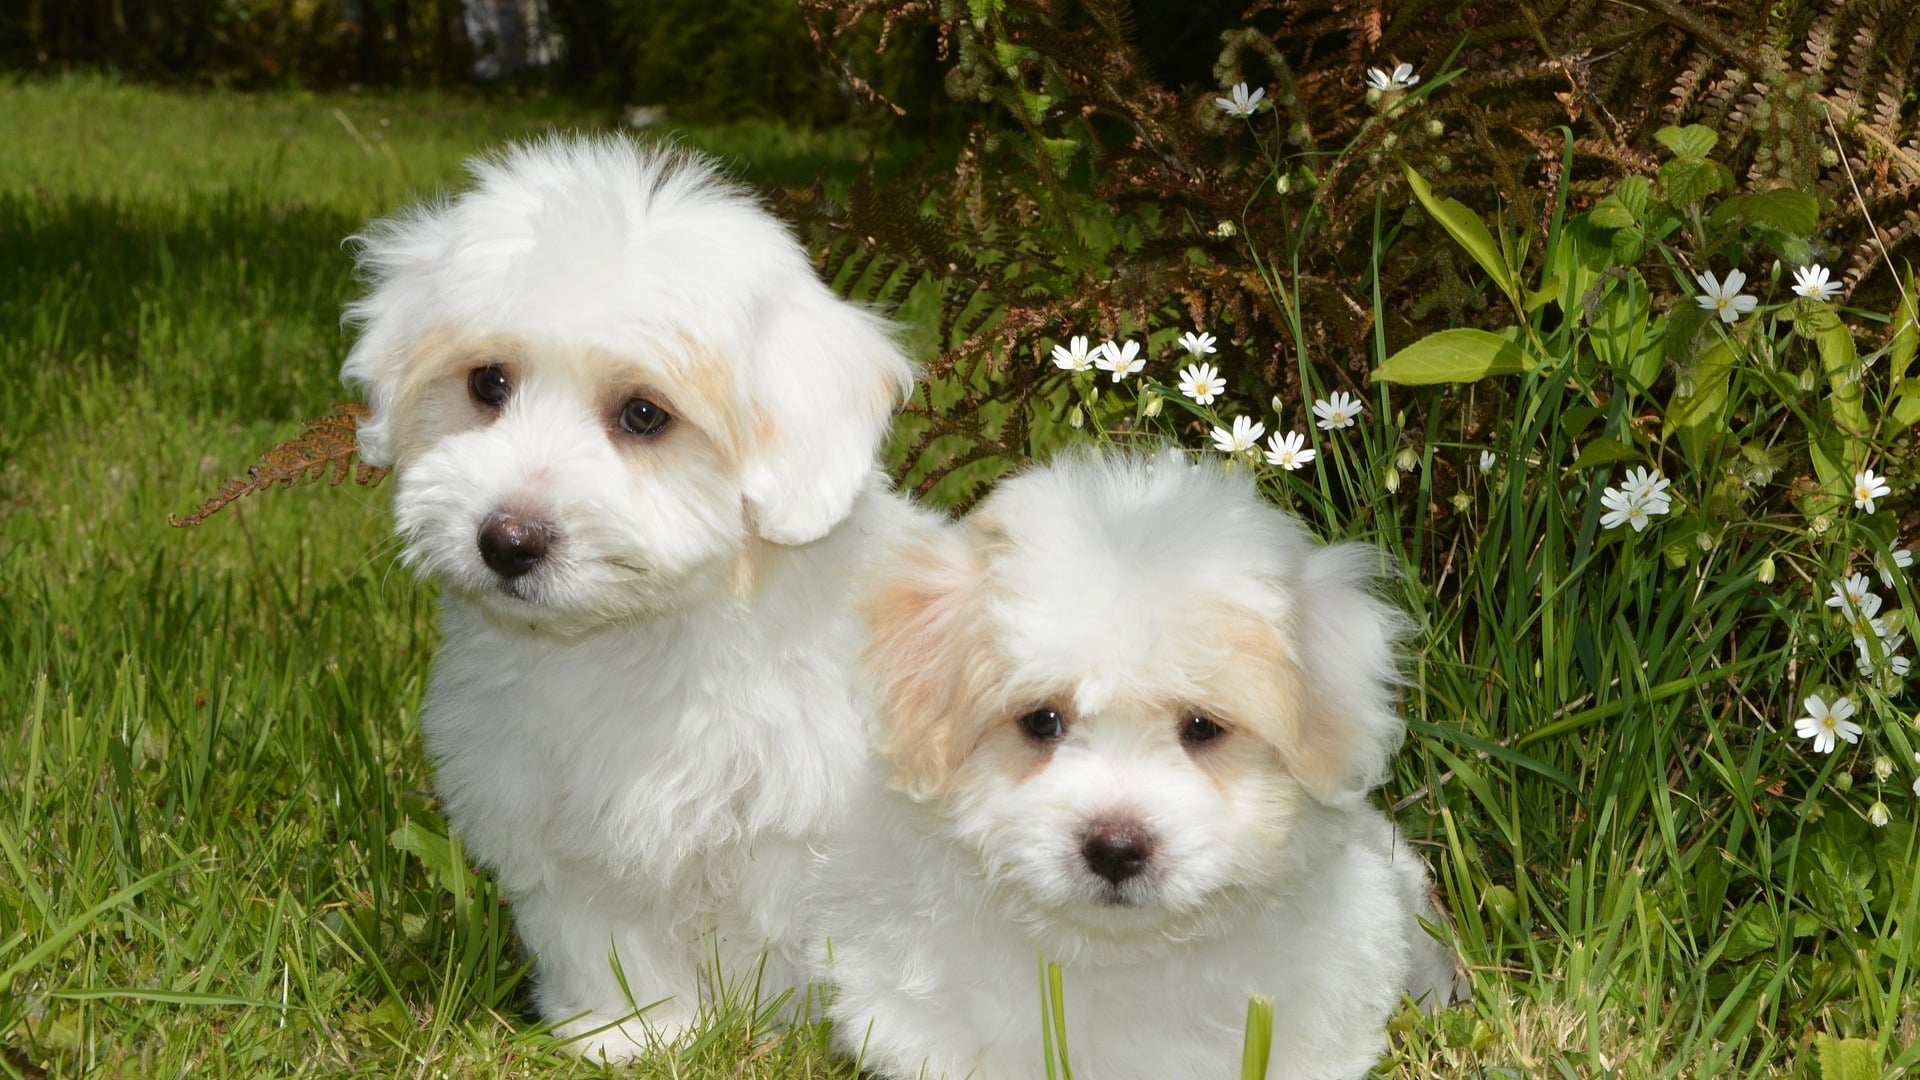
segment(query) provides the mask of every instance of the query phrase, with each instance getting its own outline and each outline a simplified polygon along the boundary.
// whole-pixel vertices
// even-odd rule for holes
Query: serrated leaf
[[[1403,166],[1403,171],[1416,197],[1427,211],[1488,274],[1498,288],[1510,298],[1516,295],[1512,273],[1487,227],[1472,211],[1459,201],[1435,195],[1425,180],[1410,166]]]
[[[1734,222],[1752,222],[1798,236],[1809,235],[1818,223],[1818,202],[1814,197],[1787,187],[1769,191],[1731,196],[1719,204],[1708,218],[1709,227],[1717,229]]]
[[[1876,1041],[1868,1039],[1839,1039],[1821,1033],[1815,1037],[1821,1080],[1880,1080],[1883,1076],[1879,1046]]]
[[[1702,125],[1689,125],[1682,127],[1668,126],[1657,131],[1654,138],[1680,158],[1702,158],[1718,144],[1718,134],[1713,128]]]
[[[1602,437],[1591,441],[1583,447],[1570,468],[1576,471],[1628,461],[1641,460],[1642,456],[1639,451],[1609,437]]]
[[[1373,374],[1374,380],[1404,385],[1424,385],[1471,382],[1494,376],[1520,374],[1532,369],[1534,362],[1512,338],[1472,328],[1456,328],[1428,335],[1389,357]]]
[[[1732,184],[1731,172],[1718,163],[1699,158],[1682,157],[1663,165],[1659,171],[1660,188],[1666,199],[1679,206],[1689,206],[1723,190]]]
[[[1629,265],[1637,262],[1646,250],[1645,233],[1636,224],[1615,231],[1610,244],[1610,253],[1613,262],[1618,265]]]
[[[1596,226],[1609,229],[1619,229],[1635,224],[1637,219],[1633,213],[1613,196],[1609,196],[1594,206],[1590,214],[1590,219]]]

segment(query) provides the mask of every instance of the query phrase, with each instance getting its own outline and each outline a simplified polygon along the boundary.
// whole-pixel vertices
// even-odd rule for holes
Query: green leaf
[[[1677,158],[1702,158],[1714,148],[1718,141],[1718,135],[1713,128],[1702,125],[1689,125],[1684,127],[1669,126],[1658,130],[1655,135],[1656,140],[1673,152]]]
[[[1594,206],[1590,214],[1590,219],[1596,226],[1609,229],[1618,229],[1633,225],[1636,221],[1634,214],[1611,195]]]
[[[1609,437],[1602,437],[1589,442],[1580,452],[1571,466],[1571,470],[1580,470],[1628,461],[1642,460],[1642,455],[1638,450]]]
[[[1731,173],[1721,164],[1699,158],[1682,157],[1663,165],[1659,171],[1660,188],[1665,198],[1677,205],[1684,206],[1694,204],[1731,186],[1732,180]]]
[[[1586,295],[1610,264],[1610,233],[1593,224],[1590,212],[1570,218],[1545,255],[1545,275],[1561,282],[1559,301],[1562,311],[1570,316],[1580,317]]]
[[[1895,312],[1896,328],[1889,342],[1889,381],[1896,387],[1889,414],[1891,427],[1894,432],[1904,430],[1920,418],[1920,380],[1906,379],[1906,373],[1916,354],[1916,346],[1920,346],[1920,308],[1916,304],[1914,275],[1909,265],[1905,277],[1902,299]]]
[[[1528,314],[1537,311],[1559,298],[1563,283],[1556,277],[1549,277],[1539,288],[1527,295],[1524,306]]]
[[[457,896],[465,894],[467,882],[467,867],[456,840],[422,825],[410,817],[388,837],[391,846],[414,856],[431,879],[448,892]]]
[[[1829,1035],[1822,1034],[1815,1037],[1821,1080],[1881,1080],[1883,1075],[1879,1045],[1876,1041],[1868,1039],[1837,1039]]]
[[[1403,170],[1415,195],[1429,213],[1488,274],[1496,286],[1509,297],[1517,297],[1511,270],[1502,257],[1499,248],[1485,224],[1462,203],[1454,199],[1435,196],[1427,182],[1409,166],[1403,166]]]
[[[1767,226],[1785,233],[1803,236],[1810,234],[1816,228],[1818,217],[1818,202],[1814,197],[1788,187],[1770,191],[1732,196],[1720,203],[1708,217],[1708,225],[1715,230],[1735,222],[1749,222]]]
[[[1696,465],[1704,465],[1704,453],[1715,437],[1724,433],[1728,412],[1730,379],[1735,357],[1725,343],[1719,343],[1704,353],[1692,367],[1690,375],[1691,393],[1683,397],[1677,393],[1669,399],[1664,416],[1663,435],[1670,435],[1677,431],[1687,459]]]
[[[1636,262],[1646,251],[1645,233],[1637,226],[1629,226],[1616,231],[1613,235],[1610,247],[1611,257],[1616,264],[1627,265]]]
[[[1830,325],[1824,325],[1814,334],[1823,368],[1828,377],[1830,393],[1827,402],[1830,417],[1845,431],[1856,438],[1849,440],[1848,464],[1855,468],[1865,459],[1865,449],[1858,438],[1867,434],[1869,427],[1864,407],[1863,387],[1856,364],[1857,354],[1851,330],[1836,318]]]
[[[1271,1000],[1261,995],[1250,996],[1246,1024],[1244,1031],[1241,1080],[1264,1080],[1267,1075],[1272,1043],[1273,1013]]]
[[[1424,385],[1471,382],[1493,376],[1519,374],[1532,370],[1535,363],[1511,337],[1471,328],[1456,328],[1435,333],[1417,341],[1389,357],[1373,374],[1374,380],[1405,385]]]

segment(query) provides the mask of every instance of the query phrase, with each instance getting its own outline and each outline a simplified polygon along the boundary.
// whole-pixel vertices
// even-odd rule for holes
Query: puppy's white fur
[[[848,598],[876,539],[904,530],[913,513],[877,479],[873,457],[912,373],[882,320],[833,296],[784,227],[698,157],[611,140],[547,140],[475,164],[472,190],[371,227],[358,252],[370,289],[348,312],[362,330],[342,373],[372,407],[358,437],[364,458],[396,466],[395,517],[408,562],[440,583],[444,637],[421,719],[441,798],[457,835],[497,877],[536,965],[536,1001],[579,1052],[618,1061],[695,1022],[709,966],[769,997],[804,983],[795,912],[814,844],[834,817],[864,755],[863,719],[848,690],[865,625]],[[478,535],[505,514],[548,541],[524,574],[496,570],[481,554]],[[623,410],[644,399],[673,418],[657,434],[622,428]],[[489,403],[470,380],[488,368],[501,401]]]
[[[840,984],[831,1012],[840,1046],[886,1077],[1006,1078],[1043,1076],[1037,961],[1064,965],[1069,1048],[1076,1071],[1105,1079],[1223,1077],[1235,1071],[1249,995],[1272,998],[1275,1028],[1269,1075],[1279,1080],[1360,1077],[1380,1055],[1388,1016],[1405,993],[1437,1005],[1453,994],[1452,963],[1416,918],[1429,913],[1427,872],[1366,799],[1403,735],[1392,697],[1401,620],[1365,588],[1377,555],[1361,546],[1316,547],[1292,519],[1262,501],[1250,482],[1217,466],[1116,455],[1066,459],[1006,481],[967,522],[914,548],[875,589],[870,666],[884,696],[885,762],[872,767],[831,853],[822,896],[825,943],[816,959]],[[1128,870],[1096,870],[1095,837],[1127,836]],[[1050,709],[1065,730],[1041,739],[1020,726]]]

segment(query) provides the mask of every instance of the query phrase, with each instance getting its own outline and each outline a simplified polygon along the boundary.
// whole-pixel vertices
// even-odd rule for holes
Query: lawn
[[[17,724],[0,743],[0,1071],[13,1076],[598,1075],[554,1050],[523,1009],[524,976],[498,896],[448,847],[414,720],[435,640],[432,593],[397,567],[382,489],[312,487],[266,493],[187,531],[166,522],[342,396],[340,307],[355,291],[342,238],[410,199],[460,183],[461,160],[508,137],[607,122],[564,103],[437,97],[177,94],[82,79],[0,85],[0,369],[10,397],[0,427],[0,690]],[[1403,598],[1427,628],[1407,710],[1416,730],[1386,799],[1432,861],[1477,984],[1475,1003],[1430,1020],[1403,1013],[1383,1076],[1880,1076],[1819,1070],[1815,1034],[1863,1035],[1889,1067],[1913,1067],[1914,964],[1900,934],[1920,908],[1920,884],[1873,878],[1873,866],[1914,866],[1912,823],[1871,833],[1835,794],[1829,815],[1776,813],[1782,756],[1740,733],[1767,722],[1791,678],[1785,652],[1760,652],[1734,673],[1691,666],[1689,647],[1718,649],[1739,630],[1714,604],[1753,586],[1751,565],[1715,566],[1694,595],[1663,594],[1618,573],[1574,604],[1566,587],[1591,557],[1560,558],[1580,508],[1524,499],[1520,466],[1489,474],[1485,525],[1447,582],[1406,581]],[[697,1044],[625,1076],[853,1077],[814,1029],[780,1035],[732,1010]],[[865,153],[860,137],[756,125],[681,132],[763,184],[850,176]],[[1370,535],[1416,566],[1419,535]],[[1804,883],[1803,893],[1753,885],[1774,878]],[[1847,856],[1874,845],[1864,872]]]

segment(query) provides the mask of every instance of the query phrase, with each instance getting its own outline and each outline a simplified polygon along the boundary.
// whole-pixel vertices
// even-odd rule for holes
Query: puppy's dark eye
[[[1050,707],[1045,707],[1029,712],[1019,718],[1018,725],[1023,733],[1032,740],[1044,742],[1052,742],[1064,737],[1066,728],[1065,721],[1061,713]]]
[[[474,401],[489,408],[498,408],[504,405],[510,395],[511,385],[504,369],[496,365],[475,368],[468,377],[468,389]]]
[[[637,436],[648,437],[658,435],[671,423],[673,417],[656,403],[646,398],[636,397],[626,401],[618,418],[620,429]]]
[[[1226,733],[1226,729],[1210,718],[1196,713],[1187,715],[1180,723],[1179,736],[1182,743],[1190,747],[1201,745],[1212,742]]]

